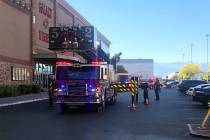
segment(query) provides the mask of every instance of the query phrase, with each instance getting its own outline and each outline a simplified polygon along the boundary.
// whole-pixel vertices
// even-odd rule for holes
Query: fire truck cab
[[[101,62],[93,62],[89,64],[73,64],[65,62],[57,62],[56,65],[55,75],[56,75],[55,89],[57,98],[56,103],[60,104],[61,108],[61,111],[64,112],[70,108],[73,108],[81,106],[90,107],[94,108],[101,112],[105,111],[105,102],[107,101],[115,103],[117,98],[117,94],[115,94],[114,90],[110,88],[110,85],[113,80],[112,77],[114,71],[113,71],[107,63]]]

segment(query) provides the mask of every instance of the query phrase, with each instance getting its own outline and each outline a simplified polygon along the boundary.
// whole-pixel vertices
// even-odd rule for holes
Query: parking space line
[[[193,104],[190,102],[182,101],[184,102],[179,101],[174,103],[179,104]]]
[[[187,118],[184,119],[188,120],[202,120],[203,118],[204,117],[200,117],[196,118],[198,117],[194,118],[191,117]]]
[[[184,111],[199,111],[199,113],[201,112],[205,112],[207,111],[202,109],[198,109],[194,108],[196,109],[190,108],[180,108],[180,110]],[[197,113],[198,112],[196,112],[196,113]]]
[[[204,116],[206,112],[183,112],[183,115],[191,115],[189,116],[194,115]]]

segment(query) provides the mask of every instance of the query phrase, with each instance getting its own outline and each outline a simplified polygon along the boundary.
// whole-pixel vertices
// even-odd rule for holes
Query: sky
[[[121,59],[136,59],[140,58],[145,59],[154,59],[155,62],[183,62],[183,52],[184,54],[184,62],[188,62],[191,61],[191,44],[193,44],[192,49],[192,61],[195,63],[203,63],[207,62],[207,39],[206,34],[210,32],[210,0],[67,0],[68,3],[103,34],[111,41],[111,56],[122,51]],[[209,41],[210,43],[210,36]]]

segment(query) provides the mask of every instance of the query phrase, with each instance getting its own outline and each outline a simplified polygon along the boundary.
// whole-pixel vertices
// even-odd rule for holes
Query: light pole
[[[184,67],[184,55],[186,54],[182,53],[183,65]]]
[[[192,63],[192,50],[193,44],[190,45],[191,51],[191,65]]]
[[[207,47],[206,45],[207,49],[207,82],[209,80],[208,75],[208,40],[209,34],[206,34],[207,41],[206,39],[207,43],[206,41],[207,45],[206,43]]]

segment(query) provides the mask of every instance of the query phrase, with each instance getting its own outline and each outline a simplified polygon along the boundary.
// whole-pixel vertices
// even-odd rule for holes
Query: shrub
[[[27,93],[32,93],[32,85],[27,85]]]
[[[4,97],[5,95],[5,86],[1,85],[0,86],[0,97]]]
[[[41,87],[38,85],[32,85],[32,93],[39,93],[41,91]]]
[[[13,94],[11,95],[16,96],[21,95],[21,93],[20,86],[16,85],[12,85],[11,87],[12,91]]]
[[[41,87],[38,85],[0,85],[0,98],[3,97],[8,97],[17,96],[29,93],[39,93],[41,91]]]
[[[24,94],[28,93],[28,85],[20,85],[21,94]]]

